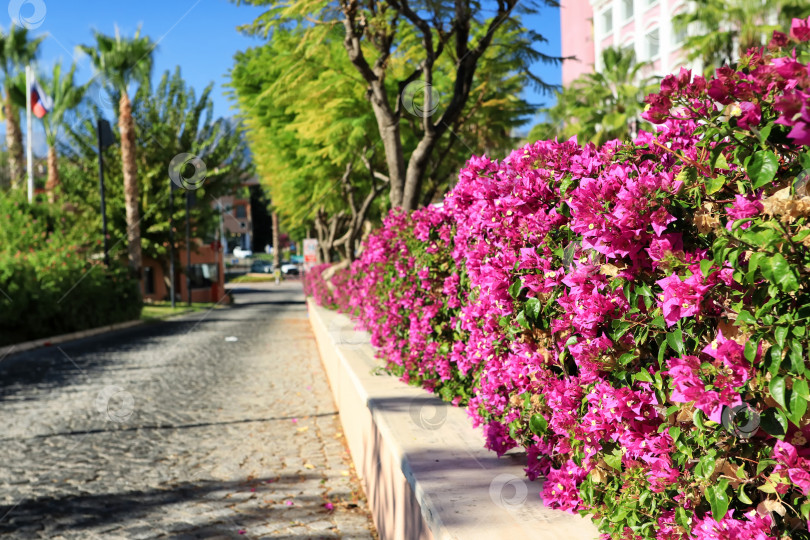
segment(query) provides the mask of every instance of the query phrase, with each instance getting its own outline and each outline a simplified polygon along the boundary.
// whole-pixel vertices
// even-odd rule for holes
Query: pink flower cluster
[[[327,263],[315,266],[303,274],[303,285],[305,295],[313,297],[317,304],[326,307],[332,308],[344,313],[352,312],[349,303],[352,293],[350,288],[351,269],[338,270],[328,281],[324,279],[324,273],[331,268],[331,264]]]
[[[723,409],[740,405],[747,392],[764,380],[763,347],[746,348],[746,339],[727,320],[730,296],[743,294],[731,263],[716,259],[712,241],[739,219],[763,216],[763,191],[726,184],[726,196],[705,211],[705,190],[687,174],[694,170],[706,177],[748,173],[732,160],[735,147],[728,141],[707,147],[729,161],[711,168],[703,138],[708,118],[724,117],[736,130],[752,132],[768,121],[792,127],[783,146],[794,157],[801,144],[810,144],[810,71],[789,52],[780,56],[773,50],[810,38],[810,21],[794,21],[791,37],[776,35],[770,49],[751,50],[739,71],[724,67],[708,80],[684,70],[663,80],[660,93],[649,97],[645,117],[661,126],[656,133],[642,132],[633,142],[582,146],[576,141],[540,141],[520,148],[501,161],[472,156],[441,207],[427,207],[409,215],[394,210],[365,244],[362,256],[352,267],[350,284],[340,289],[391,370],[407,382],[419,384],[458,404],[465,404],[475,426],[483,426],[487,447],[500,455],[518,446],[526,449],[528,478],[546,477],[541,497],[548,506],[609,517],[602,523],[613,538],[642,538],[622,520],[637,526],[648,521],[658,539],[773,538],[783,521],[740,500],[716,520],[704,494],[716,465],[703,463],[684,442],[685,431],[696,438],[703,422],[721,423]],[[774,450],[771,474],[781,477],[780,493],[810,494],[810,461],[794,447],[759,433],[748,448]],[[730,435],[719,433],[725,457],[735,457]],[[311,284],[312,293],[332,303],[341,303]]]

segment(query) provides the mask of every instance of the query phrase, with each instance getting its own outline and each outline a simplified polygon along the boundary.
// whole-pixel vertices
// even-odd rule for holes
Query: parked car
[[[289,261],[282,262],[280,267],[282,274],[287,275],[299,275],[300,271],[297,265],[292,263]]]
[[[238,247],[233,249],[233,255],[236,257],[241,259],[248,258],[252,257],[253,255],[252,251],[248,249],[244,249],[240,247]]]
[[[271,262],[257,260],[252,262],[250,272],[255,273],[273,273],[273,266]]]

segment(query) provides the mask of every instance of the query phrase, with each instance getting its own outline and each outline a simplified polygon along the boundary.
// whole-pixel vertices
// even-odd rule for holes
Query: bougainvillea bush
[[[467,406],[475,424],[484,427],[487,446],[500,454],[517,446],[527,450],[529,478],[546,477],[541,496],[546,505],[591,515],[607,538],[712,539],[810,538],[810,426],[808,378],[810,299],[810,78],[806,42],[810,40],[810,19],[794,21],[790,37],[776,32],[768,48],[752,50],[733,68],[722,68],[709,80],[684,70],[663,80],[660,92],[647,98],[646,118],[661,127],[654,133],[641,133],[634,141],[582,146],[575,141],[541,141],[518,149],[501,162],[480,156],[470,160],[442,207],[423,209],[411,215],[392,213],[352,268],[351,303],[393,372]]]

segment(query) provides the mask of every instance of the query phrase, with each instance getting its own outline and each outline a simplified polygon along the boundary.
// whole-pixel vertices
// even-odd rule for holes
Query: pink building
[[[563,57],[573,56],[575,59],[564,61],[562,65],[562,86],[567,86],[580,75],[594,71],[595,48],[594,44],[593,13],[590,0],[562,0],[560,7],[561,31],[561,48]]]
[[[674,31],[671,18],[686,7],[686,0],[561,0],[561,15],[562,57],[574,56],[578,59],[563,62],[563,85],[567,85],[582,73],[601,69],[601,51],[608,47],[632,48],[638,60],[652,63],[647,75],[665,75],[676,71],[681,67],[700,69],[699,65],[688,64],[681,48],[685,36]]]

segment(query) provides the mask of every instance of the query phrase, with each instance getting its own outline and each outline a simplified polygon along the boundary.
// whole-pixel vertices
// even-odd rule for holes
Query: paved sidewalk
[[[236,307],[190,315],[179,321],[164,322],[9,357],[0,362],[0,537],[16,538],[357,538],[370,539],[376,537],[345,447],[339,422],[309,325],[300,283],[250,284],[235,292]]]

